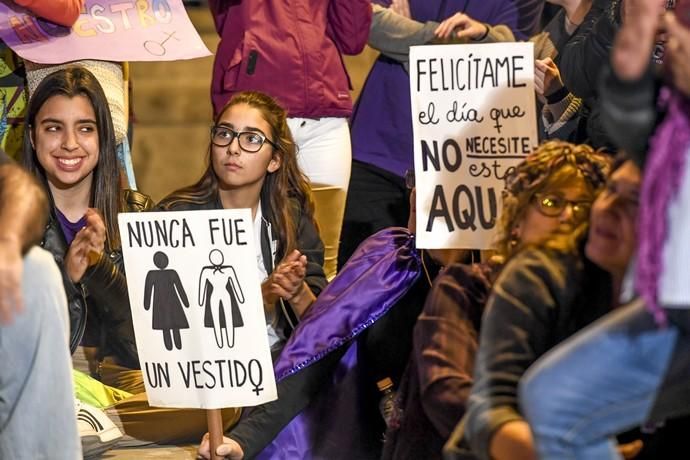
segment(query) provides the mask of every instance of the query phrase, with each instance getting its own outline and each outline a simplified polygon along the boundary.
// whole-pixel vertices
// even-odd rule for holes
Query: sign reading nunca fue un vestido
[[[151,406],[214,409],[228,407],[252,406],[276,399],[277,395],[261,294],[251,214],[250,210],[232,210],[137,213],[119,214],[119,225],[137,346],[148,399]]]
[[[501,207],[501,197],[505,176],[538,144],[535,106],[533,48],[532,43],[499,43],[491,44],[436,45],[412,47],[410,54],[410,70],[417,208],[417,245],[422,248],[469,248],[488,249],[492,245]]]

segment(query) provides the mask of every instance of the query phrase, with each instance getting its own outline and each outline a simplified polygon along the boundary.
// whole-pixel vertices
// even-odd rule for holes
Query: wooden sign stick
[[[223,424],[221,410],[219,409],[209,409],[206,411],[207,417],[207,421],[210,445],[211,460],[223,460],[224,457],[216,455],[216,450],[223,442]]]

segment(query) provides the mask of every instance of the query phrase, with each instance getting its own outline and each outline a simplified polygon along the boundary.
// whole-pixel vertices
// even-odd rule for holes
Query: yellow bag
[[[73,369],[73,375],[76,399],[101,409],[109,407],[122,400],[131,397],[131,393],[108,386],[82,372]]]

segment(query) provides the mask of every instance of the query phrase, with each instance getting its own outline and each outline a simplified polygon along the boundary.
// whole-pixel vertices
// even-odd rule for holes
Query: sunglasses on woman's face
[[[553,192],[547,193],[538,193],[534,195],[534,200],[538,211],[545,216],[550,217],[559,217],[569,205],[575,219],[579,220],[583,220],[587,218],[591,208],[592,202],[588,200],[579,200],[575,201],[566,199],[563,195]]]
[[[211,127],[211,141],[213,145],[220,147],[228,147],[237,137],[240,148],[247,153],[255,153],[259,151],[266,142],[277,149],[277,145],[268,139],[263,133],[256,131],[236,131],[226,126],[219,125]]]

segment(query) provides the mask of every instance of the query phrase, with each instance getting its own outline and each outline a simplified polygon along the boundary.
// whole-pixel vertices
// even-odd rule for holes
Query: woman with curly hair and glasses
[[[529,428],[522,418],[518,403],[518,384],[527,368],[540,356],[561,341],[610,310],[617,296],[613,291],[623,273],[611,273],[583,255],[583,245],[590,220],[590,209],[597,209],[602,204],[597,197],[603,188],[609,171],[609,161],[587,146],[551,141],[542,145],[520,165],[507,180],[498,248],[505,264],[495,283],[484,313],[474,374],[474,384],[468,399],[465,415],[446,448],[456,449],[463,436],[474,454],[482,459],[535,458]]]

